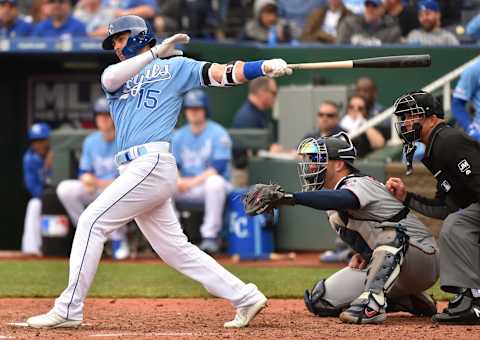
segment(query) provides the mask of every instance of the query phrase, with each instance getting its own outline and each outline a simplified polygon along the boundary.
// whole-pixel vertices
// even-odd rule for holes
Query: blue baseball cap
[[[110,111],[108,106],[107,99],[104,97],[100,97],[96,99],[93,106],[93,110],[95,114],[100,113],[109,113]]]
[[[375,6],[380,6],[382,4],[382,0],[365,0],[364,3],[365,5],[370,4],[374,5]]]
[[[194,89],[185,94],[183,104],[184,108],[191,107],[199,107],[207,109],[208,107],[208,98],[206,93],[202,90],[198,89]]]
[[[418,11],[422,11],[427,10],[438,12],[440,11],[440,7],[437,1],[435,0],[420,0],[417,5]]]
[[[50,135],[50,127],[45,123],[34,123],[30,128],[27,133],[29,141],[37,140],[48,139]]]

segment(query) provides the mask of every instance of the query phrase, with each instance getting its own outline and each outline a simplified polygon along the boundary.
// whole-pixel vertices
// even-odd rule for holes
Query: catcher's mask
[[[323,187],[326,173],[326,167],[328,163],[328,155],[327,148],[323,139],[308,138],[303,140],[298,147],[297,152],[300,157],[300,159],[297,164],[297,168],[302,187],[302,191],[312,191],[319,190]]]

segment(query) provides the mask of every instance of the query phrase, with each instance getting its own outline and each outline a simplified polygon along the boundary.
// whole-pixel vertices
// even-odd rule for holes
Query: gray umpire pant
[[[474,203],[466,208],[451,214],[445,219],[439,238],[440,254],[440,276],[441,288],[447,292],[458,293],[458,288],[480,288],[480,203]]]
[[[439,261],[438,250],[433,247],[429,247],[417,246],[415,242],[410,242],[398,279],[387,294],[387,304],[389,299],[393,299],[399,301],[403,297],[407,298],[410,295],[414,295],[420,293],[429,288],[435,283],[439,275]],[[364,291],[367,274],[366,269],[362,270],[354,269],[347,267],[326,278],[325,285],[325,294],[323,298],[336,307],[343,308],[348,306]]]

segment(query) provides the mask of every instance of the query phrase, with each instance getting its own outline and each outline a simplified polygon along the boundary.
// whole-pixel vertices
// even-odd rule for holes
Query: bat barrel
[[[402,68],[423,67],[427,67],[431,65],[431,59],[430,55],[405,55],[401,56],[394,56],[380,57],[361,59],[353,60],[353,68]]]

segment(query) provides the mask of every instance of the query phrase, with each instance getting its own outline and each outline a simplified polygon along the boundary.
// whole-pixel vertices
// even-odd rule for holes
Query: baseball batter
[[[191,89],[203,86],[229,87],[262,76],[277,77],[293,73],[284,60],[278,59],[249,62],[236,61],[225,65],[199,61],[177,56],[182,53],[175,49],[175,43],[188,43],[189,37],[180,33],[157,45],[152,31],[142,18],[135,16],[124,16],[116,19],[109,26],[109,35],[103,42],[103,49],[113,50],[121,61],[106,68],[101,77],[101,83],[107,95],[111,113],[115,125],[117,150],[121,150],[116,156],[120,174],[80,216],[71,252],[68,286],[56,300],[53,309],[45,314],[29,318],[26,322],[32,327],[43,328],[66,327],[77,327],[82,323],[84,302],[89,288],[95,275],[107,235],[133,219],[159,256],[168,264],[180,272],[201,283],[210,294],[227,299],[237,310],[233,320],[224,324],[227,328],[247,326],[251,320],[265,305],[267,300],[254,284],[246,284],[219,265],[215,260],[187,241],[175,216],[171,198],[176,189],[177,171],[174,157],[170,152],[170,140],[181,108],[183,94]]]
[[[435,283],[439,275],[438,247],[429,229],[418,220],[415,215],[390,193],[383,184],[371,177],[361,174],[353,165],[356,155],[353,144],[346,134],[342,132],[331,137],[317,139],[309,138],[303,141],[298,148],[298,152],[302,159],[298,165],[299,174],[303,185],[303,192],[291,194],[284,192],[282,188],[269,185],[259,185],[246,197],[246,211],[255,214],[283,204],[292,205],[302,205],[321,210],[326,210],[332,227],[347,244],[358,253],[353,257],[348,266],[331,276],[316,283],[311,291],[307,290],[304,296],[305,303],[309,311],[320,316],[339,316],[342,321],[348,323],[382,323],[386,318],[386,311],[407,311],[416,315],[433,315],[436,311],[435,303],[424,291]]]

